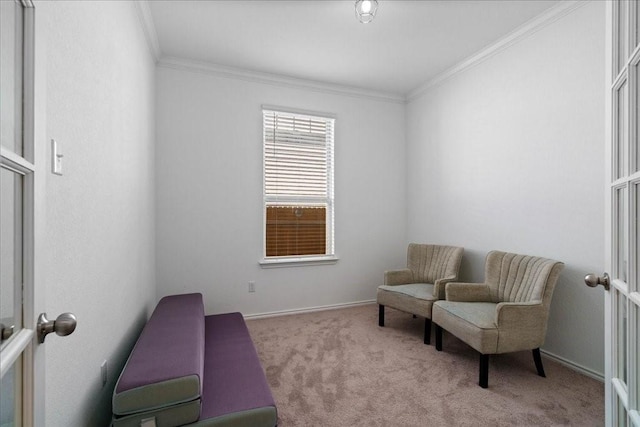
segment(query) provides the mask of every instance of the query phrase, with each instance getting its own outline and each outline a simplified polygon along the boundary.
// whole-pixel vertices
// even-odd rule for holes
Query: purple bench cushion
[[[204,368],[204,347],[205,319],[202,295],[198,293],[169,296],[161,299],[142,332],[116,385],[113,397],[113,412],[117,415],[122,415],[170,406],[200,398],[203,390],[202,383]]]
[[[206,347],[205,351],[206,363],[204,375],[200,422],[245,411],[249,414],[253,409],[266,408],[273,414],[274,422],[270,425],[274,425],[277,419],[274,400],[264,374],[256,351],[241,313],[225,314],[206,316],[205,321]]]

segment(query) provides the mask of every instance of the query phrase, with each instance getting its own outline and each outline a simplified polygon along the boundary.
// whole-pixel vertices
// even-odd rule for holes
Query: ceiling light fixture
[[[355,3],[355,10],[356,16],[360,22],[365,24],[370,22],[374,19],[378,6],[378,0],[357,0]]]

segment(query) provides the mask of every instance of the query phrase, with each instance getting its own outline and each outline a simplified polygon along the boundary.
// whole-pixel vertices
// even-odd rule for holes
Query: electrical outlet
[[[106,385],[108,376],[108,364],[107,360],[104,360],[101,365],[100,368],[102,385],[103,387]]]
[[[248,284],[248,292],[252,293],[255,292],[255,281],[249,281]]]

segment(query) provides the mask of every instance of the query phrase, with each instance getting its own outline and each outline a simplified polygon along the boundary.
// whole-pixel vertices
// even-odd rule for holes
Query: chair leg
[[[442,338],[443,330],[440,326],[436,324],[435,326],[436,344],[436,350],[438,351],[442,351]]]
[[[542,377],[546,377],[543,366],[540,351],[540,349],[538,348],[532,350],[532,352],[534,360],[538,375]]]
[[[425,325],[424,340],[424,344],[430,344],[431,332],[431,319],[427,318],[425,318]]]
[[[385,306],[380,304],[379,307],[379,325],[380,327],[384,327],[384,324]]]
[[[482,388],[488,388],[488,376],[489,358],[489,354],[480,354],[479,378],[479,386]]]

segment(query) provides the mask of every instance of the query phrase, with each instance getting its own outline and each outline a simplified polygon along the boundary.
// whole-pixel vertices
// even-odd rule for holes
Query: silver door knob
[[[610,288],[610,280],[609,275],[605,272],[602,277],[597,276],[592,273],[585,276],[585,282],[587,286],[594,287],[601,285],[608,291]]]
[[[15,325],[8,326],[4,326],[6,325],[0,323],[0,342],[3,341],[8,340],[13,334],[15,329]]]
[[[74,332],[77,324],[77,320],[74,314],[70,313],[64,313],[60,315],[54,320],[49,320],[46,315],[46,313],[41,313],[38,319],[37,330],[38,339],[39,343],[43,343],[47,334],[54,332],[60,336],[67,336]]]

